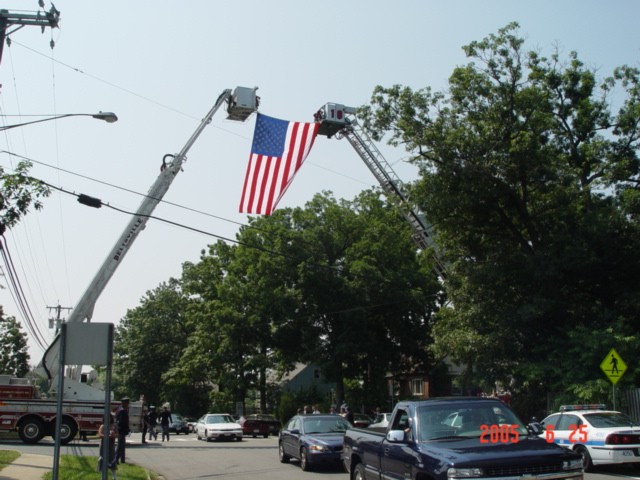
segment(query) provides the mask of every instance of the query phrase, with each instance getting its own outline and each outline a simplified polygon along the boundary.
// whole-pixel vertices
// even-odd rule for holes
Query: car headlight
[[[447,469],[447,478],[471,478],[480,477],[484,476],[484,471],[480,468],[452,468]]]
[[[582,459],[575,459],[573,460],[564,461],[563,464],[563,470],[572,470],[579,469],[583,468],[583,464]]]
[[[327,451],[327,447],[323,445],[315,445],[315,444],[309,446],[309,450],[312,451],[323,452]]]

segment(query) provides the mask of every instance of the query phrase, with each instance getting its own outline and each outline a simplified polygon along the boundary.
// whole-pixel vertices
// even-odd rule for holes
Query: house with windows
[[[282,377],[279,382],[284,391],[295,392],[302,390],[314,390],[324,398],[328,398],[334,394],[336,386],[334,382],[329,382],[323,375],[319,365],[313,363],[307,364],[301,363],[297,363],[293,369]]]

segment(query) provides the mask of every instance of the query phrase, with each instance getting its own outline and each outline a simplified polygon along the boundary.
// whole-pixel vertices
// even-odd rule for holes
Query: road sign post
[[[612,389],[613,409],[616,410],[615,386],[627,369],[627,365],[613,347],[602,361],[600,367],[603,372],[612,383]]]

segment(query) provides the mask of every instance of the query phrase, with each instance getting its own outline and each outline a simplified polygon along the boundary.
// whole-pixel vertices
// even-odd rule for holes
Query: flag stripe
[[[245,177],[239,210],[246,213],[271,214],[291,183],[296,173],[301,166],[313,145],[318,129],[318,124],[314,123],[288,122],[285,134],[284,129],[286,122],[281,120],[258,114],[254,136],[254,140]],[[268,156],[257,152],[271,153],[282,152],[282,156]]]

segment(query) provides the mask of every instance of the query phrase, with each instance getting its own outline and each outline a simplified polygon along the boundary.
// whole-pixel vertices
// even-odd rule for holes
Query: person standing
[[[115,423],[115,418],[111,415],[108,438],[107,436],[108,444],[108,468],[115,471],[117,462],[115,455],[115,443],[117,435],[117,427]],[[98,470],[101,471],[103,458],[102,457],[105,438],[105,426],[104,423],[100,425],[98,432],[98,436],[100,439],[100,454],[98,466]]]
[[[147,408],[146,405],[143,409],[141,420],[142,444],[143,442],[143,444],[147,443],[146,438],[149,426],[149,413]],[[150,432],[149,435],[151,436]]]
[[[118,438],[116,456],[116,461],[123,464],[125,463],[126,436],[130,434],[129,417],[129,397],[125,397],[121,399],[121,406],[116,413],[116,422],[118,433]]]
[[[173,422],[171,414],[166,405],[165,405],[162,412],[159,414],[160,419],[160,423],[162,431],[162,441],[165,441],[165,435],[168,442],[169,440],[169,425]]]
[[[153,439],[157,441],[157,423],[158,415],[155,406],[151,405],[150,410],[148,414],[148,418],[149,440]]]

